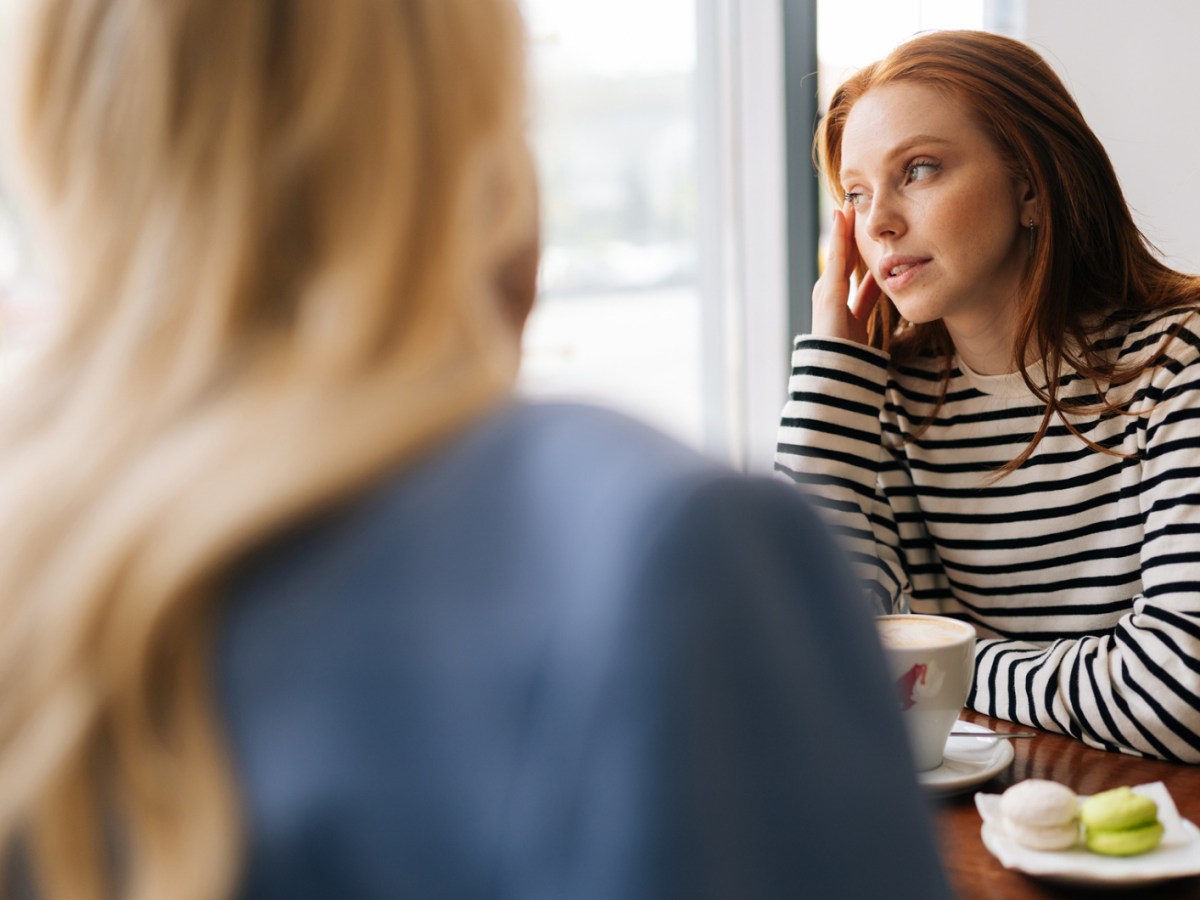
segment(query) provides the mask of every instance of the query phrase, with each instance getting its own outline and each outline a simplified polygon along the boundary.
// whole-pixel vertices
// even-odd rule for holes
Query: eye
[[[907,164],[905,168],[905,183],[912,183],[926,180],[940,169],[940,164],[929,160],[916,160]]]
[[[846,191],[843,198],[854,208],[858,208],[864,197],[864,193],[857,191]]]

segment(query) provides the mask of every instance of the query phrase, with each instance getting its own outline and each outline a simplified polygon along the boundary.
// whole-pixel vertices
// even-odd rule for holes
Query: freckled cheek
[[[922,230],[939,233],[957,233],[971,223],[973,205],[967,197],[957,196],[944,197],[935,202],[924,202],[914,208],[913,220],[921,224]]]
[[[979,189],[958,191],[939,197],[937,201],[928,203],[921,212],[926,231],[940,242],[956,245],[975,252],[985,252],[999,244],[1006,243],[1016,226],[1016,217],[1006,206],[996,203],[994,196],[1000,192],[985,185]]]

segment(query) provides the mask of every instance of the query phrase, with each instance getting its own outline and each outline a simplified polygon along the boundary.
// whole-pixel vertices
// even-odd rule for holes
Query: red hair
[[[1040,429],[1028,448],[1001,471],[1012,471],[1028,458],[1056,414],[1083,441],[1101,450],[1077,431],[1065,414],[1055,378],[1044,387],[1033,383],[1024,360],[1041,359],[1048,373],[1073,369],[1094,382],[1103,398],[1105,385],[1126,383],[1157,363],[1157,357],[1120,369],[1091,344],[1089,330],[1118,312],[1173,308],[1200,298],[1200,278],[1175,271],[1162,262],[1134,222],[1109,157],[1061,80],[1039,54],[1019,41],[980,31],[939,31],[918,36],[850,77],[836,90],[814,139],[814,156],[838,202],[844,194],[839,177],[844,127],[855,102],[873,88],[898,82],[929,86],[964,103],[1016,176],[1030,184],[1038,206],[1037,231],[1020,301],[1013,362],[1031,390],[1048,405]],[[906,322],[886,294],[877,306],[869,325],[872,345],[891,351],[894,365],[930,353],[945,356],[947,380],[954,348],[941,321],[918,324]],[[1105,402],[1098,408],[1111,411],[1118,406]]]

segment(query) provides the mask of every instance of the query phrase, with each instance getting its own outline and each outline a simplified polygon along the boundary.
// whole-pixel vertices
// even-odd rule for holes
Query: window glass
[[[693,0],[607,0],[603,3],[522,0],[531,35],[532,137],[541,177],[544,245],[538,304],[527,329],[521,387],[529,395],[585,398],[621,408],[699,445],[703,429],[700,372],[700,306],[697,285],[697,183],[694,134],[695,13]]]
[[[852,70],[880,58],[900,43],[922,31],[949,29],[981,29],[985,27],[985,0],[856,0],[852,4],[841,0],[818,0],[818,53],[825,97]]]

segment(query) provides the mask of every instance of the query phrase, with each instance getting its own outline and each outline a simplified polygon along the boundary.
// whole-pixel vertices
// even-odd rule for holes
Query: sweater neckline
[[[1019,371],[995,375],[985,375],[974,371],[956,354],[953,363],[974,388],[987,395],[1018,398],[1031,398],[1035,396],[1031,391]],[[1027,371],[1034,384],[1044,388],[1047,382],[1043,363],[1039,361],[1028,366]]]

